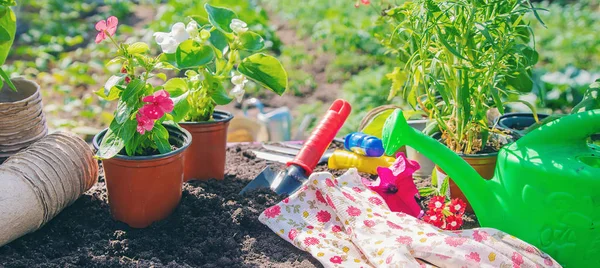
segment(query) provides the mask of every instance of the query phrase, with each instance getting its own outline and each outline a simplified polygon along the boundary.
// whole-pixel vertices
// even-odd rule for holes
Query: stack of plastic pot
[[[87,143],[80,138],[72,134],[64,132],[58,132],[47,136],[20,152],[7,159],[4,164],[0,165],[0,228],[0,246],[5,244],[23,235],[37,230],[53,218],[61,211],[76,200],[96,183],[98,176],[98,162],[94,159],[92,150]]]
[[[39,85],[34,82],[21,78],[13,78],[12,81],[17,88],[17,92],[12,91],[6,83],[0,90],[0,164],[10,156],[25,148],[43,137],[47,135],[48,131],[45,116],[44,116],[41,96],[39,90]]]
[[[355,132],[347,135],[344,139],[344,146],[346,150],[335,150],[329,159],[328,166],[331,169],[340,169],[357,168],[358,171],[371,174],[377,174],[377,167],[390,167],[394,162],[396,158],[392,157],[384,156],[384,150],[382,142],[379,138],[359,132]]]

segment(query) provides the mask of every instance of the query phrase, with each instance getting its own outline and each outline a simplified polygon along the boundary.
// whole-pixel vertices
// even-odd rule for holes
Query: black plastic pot
[[[521,137],[525,134],[524,131],[525,130],[536,123],[533,113],[510,113],[502,115],[498,118],[496,127],[499,129],[504,130],[510,131],[514,138],[517,139]],[[549,116],[550,115],[544,114],[537,114],[540,121]]]

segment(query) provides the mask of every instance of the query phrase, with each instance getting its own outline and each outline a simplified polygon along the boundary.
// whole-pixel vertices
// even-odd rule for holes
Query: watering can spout
[[[493,199],[493,193],[487,186],[486,182],[470,165],[455,153],[448,148],[432,138],[416,130],[409,126],[401,110],[397,108],[385,122],[382,135],[382,139],[386,155],[394,155],[401,146],[408,145],[423,154],[440,167],[448,174],[464,193],[477,215],[481,217],[479,213],[485,213],[484,210],[489,210],[495,205],[499,205],[498,200]]]

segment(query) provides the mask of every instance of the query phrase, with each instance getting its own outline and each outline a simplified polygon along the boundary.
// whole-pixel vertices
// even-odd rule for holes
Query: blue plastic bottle
[[[379,157],[384,154],[384,150],[382,142],[379,138],[359,132],[355,132],[347,135],[344,143],[345,149],[353,152],[358,154],[370,157]]]

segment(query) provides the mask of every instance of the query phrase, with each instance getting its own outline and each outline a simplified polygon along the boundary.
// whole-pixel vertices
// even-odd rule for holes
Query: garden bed
[[[102,175],[94,187],[41,229],[0,248],[0,264],[8,267],[59,266],[144,266],[199,267],[321,267],[319,263],[308,254],[296,248],[282,239],[258,221],[258,215],[267,207],[275,204],[283,198],[262,190],[252,192],[243,197],[238,195],[239,191],[267,165],[266,161],[257,158],[249,150],[253,145],[239,145],[228,149],[225,181],[214,181],[185,183],[181,203],[170,217],[145,229],[133,229],[111,218],[108,205],[105,183]],[[466,215],[465,228],[478,226],[472,215]],[[416,181],[419,187],[427,185],[427,181]],[[321,171],[327,170],[324,164],[315,169]],[[336,175],[342,174],[344,170],[332,172]]]

